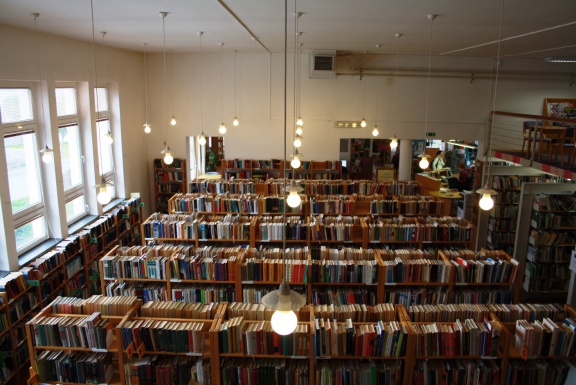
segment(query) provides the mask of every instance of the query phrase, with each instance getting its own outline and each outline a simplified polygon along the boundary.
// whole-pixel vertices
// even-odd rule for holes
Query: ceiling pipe
[[[236,21],[249,35],[252,41],[253,41],[259,44],[267,53],[272,53],[249,28],[228,6],[223,0],[217,0],[217,3],[221,5],[221,6],[229,15],[233,17]]]

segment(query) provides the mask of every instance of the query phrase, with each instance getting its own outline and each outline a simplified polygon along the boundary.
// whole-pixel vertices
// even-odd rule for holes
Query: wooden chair
[[[563,144],[557,143],[553,143],[550,145],[549,156],[552,153],[556,155],[560,154],[560,159],[561,167],[565,166],[564,165],[564,153],[568,154],[568,167],[570,168],[574,167],[574,161],[576,158],[576,127],[571,128],[567,128],[566,133]]]
[[[536,125],[541,126],[543,122],[529,121],[523,121],[522,131],[523,139],[522,145],[521,154],[524,155],[524,149],[527,142],[526,157],[530,158],[532,147],[532,142],[538,142],[540,138],[539,137],[539,132],[535,129]]]
[[[552,161],[552,150],[555,146],[561,149],[561,155],[563,158],[564,151],[564,147],[566,132],[566,127],[554,126],[543,126],[538,128],[539,142],[538,149],[538,162],[541,162],[541,155],[545,147],[548,151],[548,161]]]

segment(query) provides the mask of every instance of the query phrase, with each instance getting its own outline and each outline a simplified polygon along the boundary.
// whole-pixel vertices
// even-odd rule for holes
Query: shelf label
[[[186,352],[186,356],[202,356],[202,353],[200,352]]]
[[[570,269],[571,271],[576,273],[576,250],[572,250],[571,255],[570,265]]]

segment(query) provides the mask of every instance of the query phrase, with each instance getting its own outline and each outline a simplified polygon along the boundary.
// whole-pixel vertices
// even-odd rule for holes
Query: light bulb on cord
[[[293,143],[294,147],[298,148],[301,147],[302,143],[301,139],[304,139],[301,136],[297,135],[296,136],[296,137]]]
[[[42,159],[43,162],[47,164],[52,162],[53,160],[53,150],[51,149],[46,145],[45,148],[39,151],[42,155],[41,159]]]
[[[395,135],[391,138],[389,139],[391,140],[390,145],[391,149],[394,150],[398,147],[398,139]]]
[[[301,165],[300,156],[301,158],[302,154],[299,154],[297,148],[294,155],[293,153],[293,158],[291,162],[291,167],[294,169],[296,169],[300,167]]]
[[[372,132],[372,135],[375,137],[379,135],[379,131],[377,126],[375,125]]]
[[[362,118],[362,120],[360,124],[361,127],[364,128],[367,126],[367,121],[364,119],[366,118]]]
[[[166,149],[160,152],[165,155],[164,156],[163,160],[165,164],[169,165],[173,163],[174,158],[174,154],[172,150],[168,147],[170,146],[166,146]]]
[[[109,145],[113,143],[113,137],[110,131],[108,131],[108,133],[104,135],[103,140],[104,144],[105,144]]]
[[[479,189],[476,191],[478,194],[482,194],[482,198],[479,201],[479,206],[481,209],[486,211],[491,210],[494,205],[494,201],[492,197],[492,195],[497,195],[497,191],[494,190],[489,188],[487,184],[483,188]]]
[[[171,121],[170,119],[170,124],[173,126],[175,126],[177,123],[175,116],[172,116]]]
[[[303,133],[302,126],[298,126],[295,131],[296,134],[300,136]]]
[[[288,335],[294,332],[297,326],[297,317],[294,311],[282,311],[277,310],[273,314],[271,318],[271,325],[273,329],[277,334],[282,335]]]
[[[301,198],[299,194],[303,189],[303,188],[294,184],[294,179],[291,184],[287,187],[286,187],[285,191],[289,193],[289,195],[286,200],[286,202],[288,206],[293,208],[298,207],[301,203]]]
[[[239,121],[237,117],[235,116],[232,123],[234,127],[240,126],[239,125]]]
[[[144,132],[148,134],[151,132],[151,125],[147,122],[143,125],[144,127]]]
[[[199,145],[203,146],[206,145],[206,137],[204,133],[203,132],[198,140]]]
[[[419,167],[424,170],[425,169],[429,167],[429,155],[428,155],[424,153],[417,156],[422,159],[419,162]]]
[[[102,177],[101,182],[101,183],[96,186],[97,190],[97,201],[102,205],[108,204],[111,200],[112,196],[111,197],[111,192],[109,186],[110,186]]]
[[[219,133],[223,135],[227,132],[227,129],[225,124],[224,123],[221,123],[220,127],[219,125]]]
[[[300,127],[303,126],[303,121],[301,117],[299,117],[296,122],[296,125]]]

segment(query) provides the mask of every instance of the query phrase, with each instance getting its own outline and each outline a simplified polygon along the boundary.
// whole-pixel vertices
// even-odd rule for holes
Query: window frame
[[[95,106],[94,106],[96,113],[96,135],[99,164],[98,169],[99,179],[104,179],[105,181],[113,186],[112,200],[117,197],[117,191],[115,183],[115,170],[114,149],[113,144],[110,144],[109,153],[110,153],[111,169],[103,173],[102,171],[103,160],[100,154],[104,152],[104,148],[98,125],[99,122],[107,121],[110,132],[113,132],[112,121],[112,115],[110,110],[109,97],[109,87],[104,87],[100,86],[94,88]],[[98,90],[104,90],[107,109],[98,111],[98,107],[102,107],[95,104],[98,97]]]

